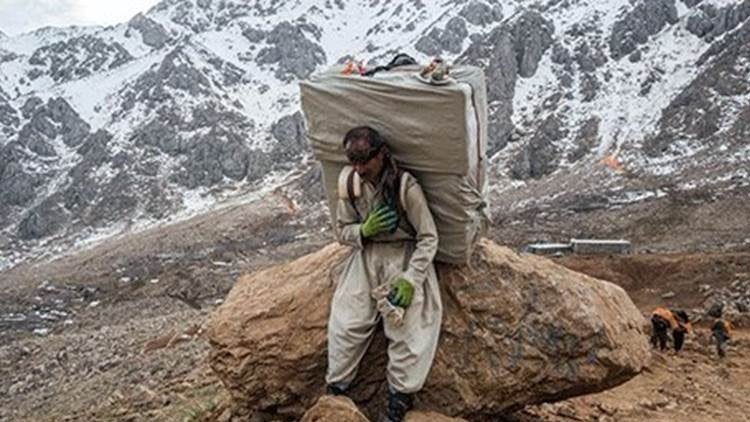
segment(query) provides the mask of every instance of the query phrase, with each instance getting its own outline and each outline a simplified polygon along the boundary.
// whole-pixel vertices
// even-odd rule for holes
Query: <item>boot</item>
[[[413,408],[413,399],[411,395],[394,391],[389,388],[387,403],[386,414],[382,420],[382,422],[402,422],[407,412]]]
[[[347,394],[347,389],[337,384],[330,384],[326,385],[326,394],[336,396],[346,396]]]

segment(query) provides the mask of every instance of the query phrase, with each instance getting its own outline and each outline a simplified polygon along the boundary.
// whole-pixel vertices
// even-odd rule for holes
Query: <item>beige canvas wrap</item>
[[[400,165],[416,177],[423,189],[438,229],[439,245],[436,260],[456,264],[466,263],[477,240],[484,234],[489,220],[486,183],[487,109],[486,84],[482,70],[472,66],[457,66],[450,69],[451,82],[445,85],[431,85],[418,80],[419,66],[405,66],[368,77],[340,74],[342,67],[335,67],[300,83],[302,109],[305,119],[307,139],[317,160],[321,163],[325,189],[331,215],[334,221],[338,196],[337,184],[340,171],[347,163],[342,144],[343,136],[353,127],[368,125],[380,132]]]

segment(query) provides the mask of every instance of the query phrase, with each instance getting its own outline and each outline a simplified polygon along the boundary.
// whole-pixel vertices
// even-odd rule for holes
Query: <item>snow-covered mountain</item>
[[[750,19],[750,0],[580,0],[516,1],[450,0],[439,2],[375,0],[330,1],[288,0],[165,0],[126,23],[109,27],[46,28],[14,37],[0,37],[0,251],[0,267],[11,265],[38,249],[67,240],[106,235],[208,209],[224,198],[255,194],[309,167],[296,83],[317,70],[351,57],[375,64],[386,62],[397,52],[405,52],[424,62],[437,54],[451,61],[481,65],[487,73],[491,111],[490,136],[495,196],[512,195],[514,207],[532,207],[546,190],[602,190],[635,200],[656,194],[647,186],[635,195],[624,191],[623,173],[640,179],[667,178],[687,189],[706,183],[744,177],[750,158]],[[579,182],[578,186],[557,185],[565,174]],[[607,169],[593,181],[580,176]]]

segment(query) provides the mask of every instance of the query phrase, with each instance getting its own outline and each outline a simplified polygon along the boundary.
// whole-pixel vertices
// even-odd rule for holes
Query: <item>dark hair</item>
[[[343,141],[343,146],[348,159],[352,163],[362,162],[363,163],[373,158],[386,145],[383,139],[377,131],[367,126],[362,126],[351,129],[347,132]],[[356,141],[366,141],[369,147],[367,151],[361,152],[356,152],[349,149],[349,145]]]
[[[343,146],[347,156],[350,162],[365,162],[375,157],[380,151],[384,151],[384,163],[383,176],[384,180],[383,191],[383,198],[386,204],[390,206],[399,213],[398,198],[400,171],[396,162],[381,135],[374,129],[368,126],[360,126],[349,130],[344,137]],[[348,148],[354,141],[366,141],[369,147],[367,151],[356,153]]]

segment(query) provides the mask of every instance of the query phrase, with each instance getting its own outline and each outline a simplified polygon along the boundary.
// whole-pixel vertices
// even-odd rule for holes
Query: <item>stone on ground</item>
[[[362,414],[352,400],[346,397],[336,396],[324,395],[304,414],[300,422],[369,422],[369,419]],[[411,411],[406,416],[404,422],[468,422],[464,419],[448,417],[438,413],[429,411]]]
[[[429,411],[425,412],[421,411],[412,411],[407,414],[405,418],[405,422],[469,422],[464,419],[448,417],[444,415],[435,412]]]
[[[325,395],[320,398],[313,407],[305,413],[300,422],[369,422],[368,418],[362,414],[352,400],[346,397]]]

